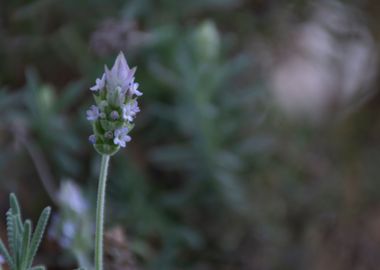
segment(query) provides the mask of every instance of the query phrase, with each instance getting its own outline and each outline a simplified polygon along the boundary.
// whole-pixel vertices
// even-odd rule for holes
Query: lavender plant
[[[51,211],[50,207],[46,207],[42,212],[39,219],[34,233],[32,233],[32,223],[29,219],[23,223],[19,204],[15,195],[11,192],[10,197],[10,209],[6,212],[8,241],[10,251],[9,252],[0,238],[0,253],[5,259],[11,270],[42,270],[46,268],[43,266],[32,266],[34,258],[36,254],[44,233]]]
[[[89,141],[93,144],[95,149],[102,157],[101,161],[99,181],[97,201],[96,220],[95,247],[95,270],[103,270],[103,245],[105,194],[108,167],[110,156],[114,155],[120,148],[126,147],[127,142],[131,140],[129,133],[133,127],[133,121],[136,115],[140,110],[138,106],[137,97],[143,94],[138,90],[139,84],[135,82],[134,76],[136,71],[136,67],[131,69],[128,65],[124,55],[121,51],[110,71],[105,65],[105,71],[100,78],[96,79],[96,84],[89,89],[93,92],[96,105],[92,105],[87,112],[87,118],[92,124],[94,134],[89,136]]]

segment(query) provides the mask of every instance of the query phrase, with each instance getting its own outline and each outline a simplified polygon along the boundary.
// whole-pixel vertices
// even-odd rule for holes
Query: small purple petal
[[[89,89],[92,91],[98,91],[104,88],[105,86],[105,82],[106,76],[104,72],[102,76],[103,77],[96,79],[96,84]]]
[[[112,68],[112,72],[114,72],[117,76],[121,78],[124,77],[124,78],[127,77],[128,73],[128,72],[130,69],[128,65],[125,57],[123,53],[121,52],[120,52],[116,59],[113,67]]]
[[[90,135],[88,139],[89,139],[90,143],[95,144],[96,142],[96,137],[93,133],[92,135]]]
[[[129,95],[132,96],[134,95],[139,96],[143,95],[143,93],[138,90],[139,84],[134,82],[134,78],[133,78],[129,85]]]

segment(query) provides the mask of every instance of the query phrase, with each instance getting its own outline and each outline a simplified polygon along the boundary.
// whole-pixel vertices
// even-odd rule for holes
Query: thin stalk
[[[101,163],[99,180],[98,187],[97,204],[96,217],[96,223],[95,246],[95,270],[103,270],[103,244],[104,222],[105,196],[108,167],[110,156],[108,155],[102,155]]]

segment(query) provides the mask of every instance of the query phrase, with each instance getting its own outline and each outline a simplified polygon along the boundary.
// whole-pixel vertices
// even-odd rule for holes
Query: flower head
[[[136,67],[130,68],[123,53],[119,53],[111,70],[105,65],[105,71],[101,78],[97,79],[95,85],[89,89],[93,91],[96,104],[91,106],[87,113],[87,119],[93,123],[93,128],[94,134],[89,137],[89,140],[100,154],[106,154],[111,155],[117,152],[120,147],[125,147],[127,142],[132,139],[128,134],[133,127],[132,123],[137,114],[140,110],[136,99],[143,94],[138,89],[139,85],[135,80],[134,76],[136,71]]]

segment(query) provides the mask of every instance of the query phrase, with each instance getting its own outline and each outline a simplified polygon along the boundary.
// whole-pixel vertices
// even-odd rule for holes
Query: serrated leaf
[[[17,225],[17,229],[22,233],[23,232],[23,228],[22,221],[21,212],[20,208],[19,203],[15,194],[13,193],[11,193],[10,196],[10,204],[12,211],[12,213],[15,217],[16,215],[16,221],[14,225],[16,224]]]
[[[20,208],[16,195],[13,193],[11,193],[9,198],[10,202],[10,207],[11,205],[12,212],[14,215],[18,215],[20,212]]]
[[[14,245],[15,251],[15,255],[14,253],[13,258],[16,269],[19,269],[20,265],[21,253],[22,246],[21,248],[22,242],[22,234],[20,230],[19,229],[19,225],[18,227],[17,222],[18,216],[13,214],[12,216],[14,228],[14,241],[15,247]]]
[[[36,228],[33,234],[27,259],[27,269],[31,267],[34,258],[36,254],[41,241],[48,221],[50,215],[51,209],[50,207],[46,207],[42,212],[37,224]]]
[[[6,214],[7,234],[9,247],[12,255],[15,256],[15,244],[14,231],[12,210],[10,208],[6,213]]]

